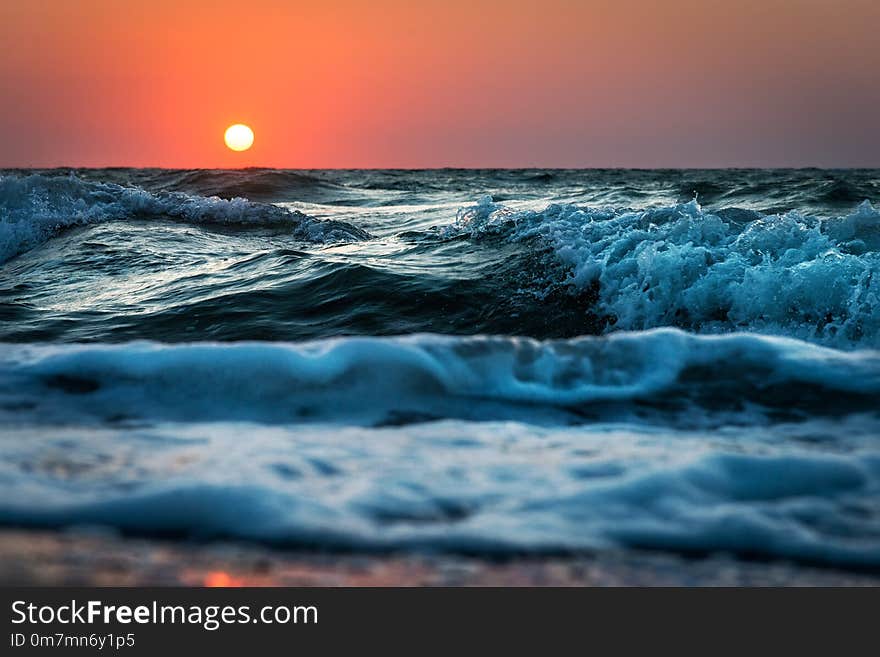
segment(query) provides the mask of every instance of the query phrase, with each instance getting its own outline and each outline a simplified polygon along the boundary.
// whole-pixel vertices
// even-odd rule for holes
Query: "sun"
[[[243,151],[247,150],[252,146],[254,139],[254,134],[251,128],[243,124],[234,124],[227,128],[225,132],[224,139],[227,147],[234,151]]]

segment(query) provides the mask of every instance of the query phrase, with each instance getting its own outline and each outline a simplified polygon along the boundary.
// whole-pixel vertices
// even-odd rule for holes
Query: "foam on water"
[[[339,221],[321,221],[275,205],[251,202],[242,198],[225,199],[190,195],[180,192],[152,193],[139,188],[122,186],[112,183],[85,181],[73,176],[50,176],[35,174],[27,176],[0,175],[0,263],[47,240],[65,228],[123,219],[167,219],[199,224],[283,227],[299,240],[317,242],[358,240],[368,238],[367,232]]]
[[[842,347],[858,344],[880,346],[880,214],[866,201],[849,215],[824,219],[791,212],[779,216],[739,210],[704,211],[696,201],[678,206],[637,211],[587,208],[573,205],[553,205],[541,211],[514,211],[485,198],[477,205],[460,211],[457,222],[442,233],[447,236],[466,234],[477,239],[492,236],[530,244],[541,253],[546,249],[553,253],[538,281],[546,287],[559,286],[595,293],[594,312],[605,319],[608,329],[636,330],[671,325],[712,334],[736,329],[786,335]]]
[[[56,427],[50,432],[12,426],[0,439],[5,455],[0,465],[0,523],[31,527],[99,525],[137,534],[192,538],[242,538],[284,545],[330,548],[455,550],[494,554],[636,547],[691,552],[725,551],[753,557],[789,559],[837,566],[880,567],[880,459],[871,448],[878,422],[857,418],[775,426],[772,433],[742,426],[706,433],[622,426],[538,427],[529,424],[450,421],[377,428],[211,423],[140,425],[116,428]],[[834,436],[845,430],[843,442]]]
[[[251,420],[269,422],[404,423],[449,416],[479,420],[529,418],[536,422],[572,423],[578,416],[555,412],[581,413],[584,422],[610,408],[681,411],[683,403],[691,416],[736,402],[735,408],[750,404],[780,412],[808,409],[812,414],[876,410],[880,397],[880,352],[841,352],[793,340],[749,335],[693,336],[671,328],[646,332],[545,342],[522,338],[460,338],[428,335],[397,338],[350,338],[298,344],[264,343],[165,345],[145,343],[98,346],[2,345],[0,358],[0,409],[10,409],[15,417],[45,418],[57,414],[71,422],[74,417],[189,420]]]

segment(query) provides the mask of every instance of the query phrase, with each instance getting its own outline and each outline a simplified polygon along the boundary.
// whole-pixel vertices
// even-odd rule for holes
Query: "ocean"
[[[101,527],[132,535],[188,540],[233,539],[295,549],[444,552],[500,557],[646,549],[688,555],[715,554],[857,569],[880,567],[880,170],[436,170],[427,171],[55,169],[0,171],[0,526],[23,528]]]

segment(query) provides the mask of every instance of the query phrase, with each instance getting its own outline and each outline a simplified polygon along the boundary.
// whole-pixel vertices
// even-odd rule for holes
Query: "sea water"
[[[701,554],[718,552],[859,568],[880,566],[880,170],[719,171],[525,170],[346,171],[88,170],[0,171],[0,524],[19,527],[105,526],[130,534],[193,539],[231,538],[318,549],[445,550],[495,555],[637,548]]]

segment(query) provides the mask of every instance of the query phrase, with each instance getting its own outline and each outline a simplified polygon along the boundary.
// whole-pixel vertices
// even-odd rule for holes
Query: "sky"
[[[597,167],[880,166],[880,2],[873,0],[0,0],[0,167],[97,166],[354,168],[365,167]],[[227,125],[242,122],[257,134],[253,148],[241,154],[226,149],[222,137]]]

